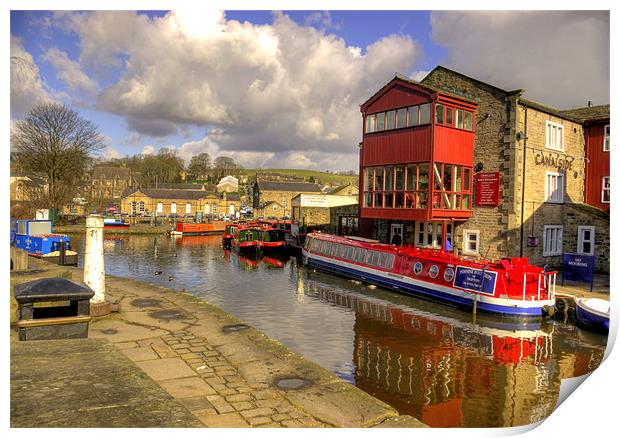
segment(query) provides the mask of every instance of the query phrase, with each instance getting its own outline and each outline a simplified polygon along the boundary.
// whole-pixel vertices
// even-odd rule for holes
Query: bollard
[[[109,313],[109,304],[105,299],[105,278],[103,248],[103,217],[99,215],[90,215],[86,220],[86,238],[84,262],[84,282],[96,293],[91,300],[91,315],[96,316],[101,316]]]

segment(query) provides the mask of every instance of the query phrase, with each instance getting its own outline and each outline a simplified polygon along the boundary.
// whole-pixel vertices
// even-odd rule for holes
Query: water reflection
[[[549,415],[556,403],[561,379],[585,374],[596,368],[602,359],[606,338],[563,323],[520,322],[479,316],[474,323],[471,315],[464,312],[380,289],[370,289],[347,280],[307,269],[289,257],[241,256],[221,249],[221,236],[191,236],[180,238],[141,236],[125,236],[105,242],[106,271],[188,290],[246,321],[308,358],[333,371],[341,377],[390,404],[404,414],[410,414],[433,426],[456,427],[512,426],[539,421]],[[168,284],[168,275],[174,275],[174,280]]]

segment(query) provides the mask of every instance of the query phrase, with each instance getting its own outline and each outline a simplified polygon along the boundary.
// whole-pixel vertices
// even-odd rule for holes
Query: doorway
[[[390,243],[397,245],[402,245],[403,237],[403,224],[391,224],[390,233]]]

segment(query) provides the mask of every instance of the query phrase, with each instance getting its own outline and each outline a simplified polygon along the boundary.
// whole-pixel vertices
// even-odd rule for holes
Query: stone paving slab
[[[11,427],[199,427],[202,423],[185,407],[176,401],[160,386],[148,377],[108,341],[97,339],[78,339],[72,340],[11,342]]]
[[[158,389],[164,397],[197,423],[207,427],[366,427],[373,426],[392,427],[423,427],[421,422],[410,421],[411,417],[399,415],[394,409],[359,389],[340,380],[335,374],[296,354],[283,345],[250,326],[238,326],[242,321],[193,295],[134,280],[108,276],[106,282],[108,300],[121,302],[120,312],[103,318],[95,318],[90,325],[91,339],[85,341],[99,342],[110,341],[116,355],[110,359],[113,363],[120,357],[127,363],[133,363],[134,373]],[[280,379],[305,379],[307,385],[299,389],[277,388]],[[116,426],[107,415],[88,420],[100,426]],[[172,427],[179,422],[161,420],[147,425],[154,428],[163,423]],[[82,367],[73,362],[68,369],[67,379]],[[54,347],[47,346],[39,352],[41,356],[53,355]],[[116,385],[124,388],[126,375],[116,375]],[[81,271],[70,267],[67,275],[79,278]],[[21,411],[19,416],[27,425],[31,419]],[[85,376],[84,384],[95,381],[94,376]],[[152,417],[143,417],[141,424],[148,424]],[[104,403],[92,411],[107,409]],[[135,426],[136,422],[127,420],[124,424]],[[30,394],[21,392],[20,397],[28,398]],[[47,265],[48,277],[53,268]],[[227,330],[232,325],[239,330]],[[172,410],[169,416],[178,417]]]

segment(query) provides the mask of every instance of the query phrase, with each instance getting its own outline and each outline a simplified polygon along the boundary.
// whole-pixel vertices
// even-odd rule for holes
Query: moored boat
[[[287,249],[287,244],[284,230],[273,228],[263,229],[260,232],[260,236],[259,247],[262,251],[269,252],[283,252]]]
[[[14,243],[16,247],[25,250],[31,256],[39,258],[53,263],[65,265],[77,265],[77,252],[72,249],[69,236],[61,234],[53,233],[52,222],[45,220],[18,220],[15,224],[15,238]]]
[[[121,218],[104,218],[104,229],[114,229],[125,228],[129,228],[130,225]]]
[[[223,222],[219,222],[214,221],[213,223],[188,223],[180,222],[176,224],[176,229],[169,232],[174,235],[202,235],[215,234],[224,232]]]
[[[606,300],[597,298],[575,298],[576,310],[576,320],[579,326],[589,330],[601,333],[609,333],[610,302]]]
[[[239,252],[254,252],[258,251],[259,246],[260,230],[255,228],[238,228],[234,230],[231,242],[231,247]]]
[[[366,239],[335,236],[318,233],[309,233],[302,252],[306,263],[317,268],[392,289],[402,293],[468,309],[475,308],[479,311],[517,317],[542,317],[552,314],[555,302],[555,288],[556,272],[547,272],[543,269],[529,264],[526,258],[504,258],[497,262],[465,259],[448,252],[419,248],[383,244]]]
[[[224,233],[222,238],[223,242],[223,246],[226,248],[230,248],[232,241],[233,234],[236,229],[240,227],[240,225],[236,223],[231,223],[233,224],[227,224],[225,228]]]

